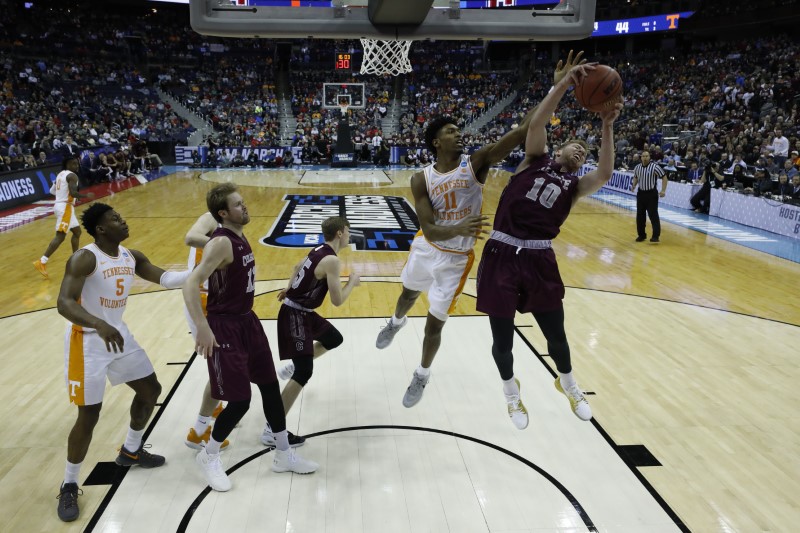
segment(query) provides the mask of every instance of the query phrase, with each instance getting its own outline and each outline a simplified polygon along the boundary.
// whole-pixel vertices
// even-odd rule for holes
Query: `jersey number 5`
[[[526,195],[526,197],[534,201],[538,200],[540,204],[547,208],[551,208],[554,204],[556,200],[561,193],[561,189],[553,183],[548,183],[543,192],[541,190],[546,180],[540,177],[535,180],[532,188]]]
[[[300,285],[307,271],[307,268],[312,265],[312,261],[307,258],[298,272],[293,281],[291,286],[294,290]]]

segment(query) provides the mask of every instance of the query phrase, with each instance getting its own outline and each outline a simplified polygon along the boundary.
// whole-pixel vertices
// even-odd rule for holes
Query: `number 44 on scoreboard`
[[[620,34],[624,33],[628,33],[629,29],[629,22],[627,21],[618,21],[616,25],[616,32]]]

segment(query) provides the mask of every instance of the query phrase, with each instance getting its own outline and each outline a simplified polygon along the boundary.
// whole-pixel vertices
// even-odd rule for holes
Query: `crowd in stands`
[[[194,129],[159,98],[156,87],[164,89],[213,127],[212,146],[304,147],[304,160],[327,160],[336,138],[340,111],[323,106],[322,83],[336,81],[366,84],[364,109],[350,109],[348,117],[361,159],[383,162],[390,146],[423,147],[423,130],[431,116],[448,114],[464,129],[515,90],[516,98],[476,134],[464,133],[465,144],[474,148],[495,140],[517,125],[549,89],[554,59],[540,45],[528,68],[509,71],[494,70],[483,45],[472,42],[416,42],[411,49],[413,72],[400,78],[365,76],[352,72],[332,72],[333,50],[347,50],[357,55],[360,46],[353,41],[294,40],[288,62],[278,64],[278,44],[269,40],[212,38],[195,34],[179,12],[152,8],[135,17],[126,12],[100,13],[92,6],[67,6],[54,2],[36,2],[31,10],[9,0],[0,0],[0,8],[10,17],[0,22],[0,170],[26,168],[58,157],[66,147],[117,146],[133,160],[133,146],[140,141],[184,142]],[[617,168],[633,168],[644,148],[679,180],[694,166],[703,171],[712,163],[731,174],[741,172],[745,185],[751,185],[759,168],[776,181],[784,171],[790,182],[800,149],[797,121],[797,97],[800,93],[800,48],[794,39],[777,35],[736,41],[703,41],[670,49],[637,50],[635,56],[595,54],[591,59],[615,66],[624,80],[625,108],[617,126]],[[597,154],[599,121],[568,96],[551,121],[550,136],[554,143],[575,137],[585,139]],[[280,139],[279,100],[286,98],[297,126],[287,139]],[[422,165],[431,155],[415,151],[407,161]],[[393,101],[400,101],[400,117],[387,115]],[[383,135],[389,119],[395,121],[394,134]],[[715,9],[734,9],[727,4],[711,2]],[[510,163],[522,156],[519,150],[512,155]],[[653,4],[639,0],[639,7]]]

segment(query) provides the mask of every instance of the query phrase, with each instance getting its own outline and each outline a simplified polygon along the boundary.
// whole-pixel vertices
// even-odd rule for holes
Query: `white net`
[[[412,41],[404,40],[384,40],[361,38],[364,53],[360,72],[361,74],[384,75],[388,74],[394,76],[413,71],[408,56]]]

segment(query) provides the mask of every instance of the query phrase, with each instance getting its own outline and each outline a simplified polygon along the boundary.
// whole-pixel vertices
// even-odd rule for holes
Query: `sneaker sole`
[[[165,463],[148,465],[143,464],[139,463],[141,462],[122,459],[118,457],[115,461],[116,464],[120,466],[138,466],[145,469],[155,468],[163,466],[166,464],[166,460]]]
[[[294,470],[290,468],[282,469],[280,469],[276,468],[273,464],[272,470],[273,472],[278,473],[283,473],[290,472],[301,475],[307,475],[315,472],[319,468],[317,467],[312,470],[306,471],[300,471]]]

